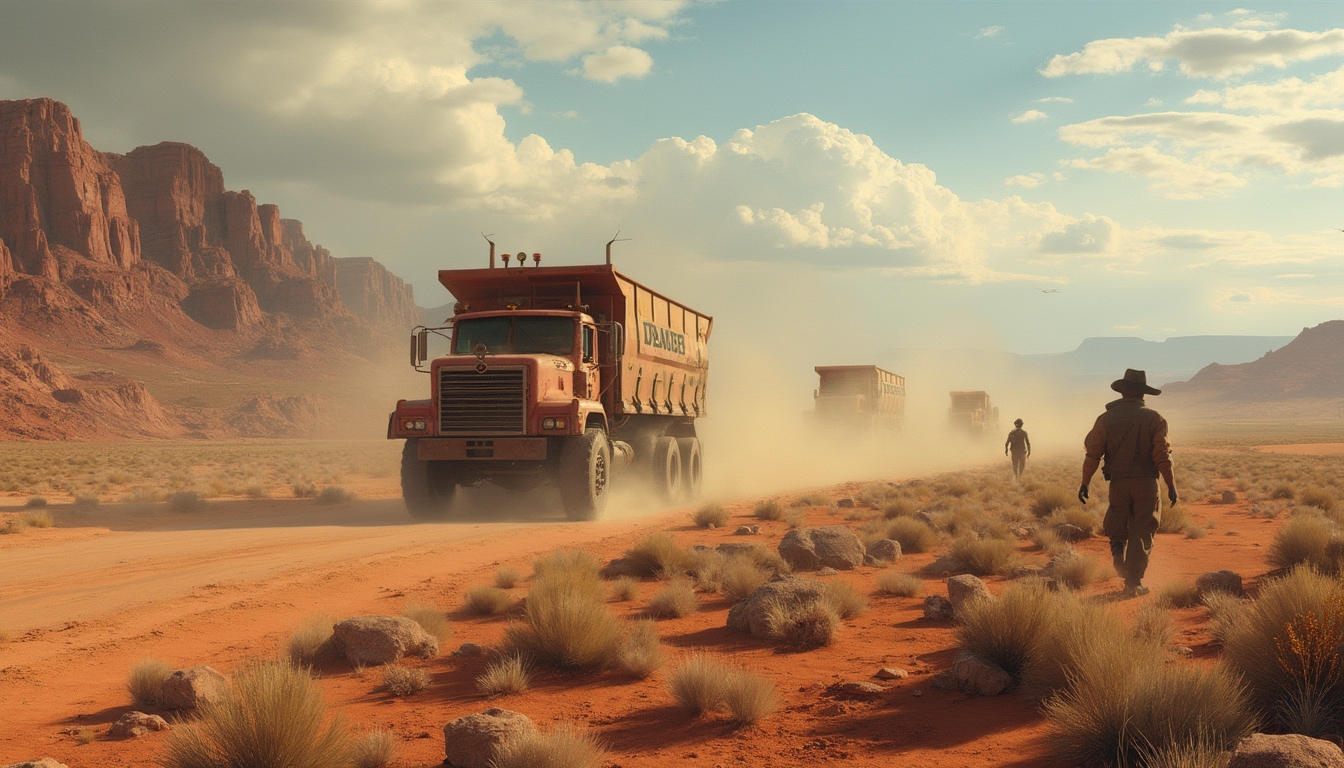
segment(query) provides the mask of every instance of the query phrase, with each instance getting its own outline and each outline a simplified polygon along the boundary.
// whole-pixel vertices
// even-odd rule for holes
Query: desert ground
[[[126,689],[129,670],[151,657],[178,668],[206,664],[226,673],[253,659],[283,656],[289,635],[309,616],[397,615],[409,604],[432,604],[446,611],[452,632],[436,658],[404,662],[429,674],[428,689],[403,698],[384,691],[378,670],[326,665],[318,672],[325,701],[356,731],[389,730],[400,739],[399,766],[430,766],[444,761],[443,724],[496,705],[527,714],[544,729],[562,723],[587,729],[607,748],[609,765],[763,765],[1050,766],[1049,725],[1036,704],[1016,692],[981,697],[932,687],[959,647],[954,622],[926,619],[923,598],[946,594],[944,557],[958,526],[980,525],[960,510],[976,507],[1011,524],[1032,522],[1031,498],[1071,487],[1072,457],[1038,459],[1020,487],[1001,463],[924,478],[900,477],[724,502],[726,525],[697,528],[692,507],[651,511],[626,509],[599,523],[568,523],[539,497],[523,505],[482,494],[465,515],[446,522],[415,522],[404,513],[398,494],[394,455],[382,446],[260,444],[235,448],[257,465],[232,472],[169,447],[78,447],[38,446],[47,474],[46,507],[30,508],[22,468],[11,475],[0,517],[14,521],[46,512],[0,538],[0,723],[0,764],[49,755],[73,767],[149,765],[161,751],[165,733],[114,742],[104,736],[111,722],[135,707]],[[536,669],[528,691],[486,698],[474,684],[489,658],[452,655],[462,642],[497,648],[509,623],[523,619],[518,603],[496,615],[473,615],[462,607],[467,589],[492,583],[501,567],[523,576],[511,595],[525,597],[534,559],[566,547],[585,549],[606,563],[660,532],[682,547],[747,542],[773,549],[793,526],[845,525],[868,535],[912,507],[934,510],[938,542],[926,551],[820,578],[849,582],[868,602],[868,611],[846,620],[831,645],[803,652],[726,629],[727,598],[701,588],[699,611],[656,622],[667,666],[643,680],[617,671],[575,672]],[[1228,569],[1240,573],[1250,594],[1273,568],[1267,558],[1277,531],[1301,509],[1284,485],[1332,487],[1340,444],[1268,446],[1220,445],[1184,451],[1182,532],[1159,535],[1149,576],[1152,595],[1123,601],[1106,565],[1077,585],[1081,595],[1131,618],[1143,605],[1165,602],[1205,571]],[[754,725],[740,726],[716,715],[691,716],[677,706],[663,680],[680,655],[704,649],[769,678],[782,700],[777,711]],[[1221,653],[1204,607],[1171,607],[1175,631],[1165,644],[1169,664],[1210,665]],[[1027,569],[1046,565],[1052,543],[1009,532],[1014,570],[996,564],[983,580],[998,594]],[[215,488],[214,498],[181,499],[143,479],[180,459],[182,476]],[[609,599],[608,607],[621,618],[640,619],[664,581],[646,577],[631,600]],[[348,493],[332,504],[294,496],[290,488],[310,476],[319,487],[338,480]],[[916,575],[923,589],[909,598],[884,594],[877,580],[892,571]],[[1079,553],[1108,564],[1105,540],[1094,535],[1074,545]],[[761,519],[756,511],[772,499],[788,510],[780,519]],[[79,504],[81,488],[101,486],[108,501]],[[841,688],[849,681],[879,682],[885,689],[864,694]],[[1071,518],[1100,512],[1098,481],[1088,510],[1069,505]],[[880,682],[873,675],[883,667],[904,669],[908,677]],[[752,537],[735,535],[747,523],[762,526]],[[10,445],[11,468],[24,446]]]

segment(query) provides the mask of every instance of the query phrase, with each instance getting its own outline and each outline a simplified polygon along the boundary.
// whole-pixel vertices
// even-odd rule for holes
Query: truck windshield
[[[547,354],[564,356],[571,355],[574,349],[574,320],[561,317],[496,317],[460,321],[455,324],[456,338],[454,350],[456,354],[473,354],[477,344],[484,344],[492,354]]]

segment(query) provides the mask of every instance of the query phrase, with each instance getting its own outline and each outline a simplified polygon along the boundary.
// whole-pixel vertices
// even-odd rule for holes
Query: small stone
[[[837,501],[837,508],[854,508],[855,504],[854,499],[846,497],[848,498],[842,498]]]
[[[828,576],[832,576],[838,574],[838,571],[834,568],[828,566],[824,566],[816,571],[816,575],[821,577]]]
[[[168,730],[170,726],[161,716],[148,714],[137,711],[132,711],[124,714],[109,728],[108,735],[109,739],[126,739],[142,737],[152,731],[159,731]]]
[[[481,656],[484,652],[484,648],[479,644],[472,642],[464,642],[451,654],[454,656],[467,658]]]
[[[1226,536],[1240,536],[1242,532],[1235,530],[1228,530],[1223,534]]]
[[[1221,504],[1234,504],[1237,500],[1236,494],[1231,490],[1224,490],[1221,494]]]
[[[844,695],[866,697],[879,695],[889,690],[886,686],[866,681],[847,681],[833,686],[833,690],[838,693]]]
[[[22,762],[3,766],[3,768],[68,768],[65,764],[61,763],[54,759],[48,757],[44,757],[36,760]]]
[[[964,574],[951,577],[947,580],[948,599],[953,607],[954,613],[960,611],[966,605],[973,601],[983,599],[993,599],[992,595],[983,581],[972,575]]]
[[[1175,648],[1174,652],[1179,655],[1186,656],[1191,656],[1195,652],[1191,648],[1182,646]]]
[[[983,659],[968,651],[960,651],[954,659],[951,669],[945,673],[953,682],[953,689],[966,693],[985,696],[992,696],[1000,694],[1012,684],[1012,676],[996,665]]]
[[[842,716],[848,714],[849,710],[846,706],[840,703],[836,702],[825,707],[819,711],[820,715],[829,717]]]
[[[1053,528],[1055,534],[1061,539],[1069,543],[1075,543],[1090,538],[1092,533],[1077,526],[1067,523],[1058,523]]]
[[[1242,579],[1239,574],[1229,570],[1208,571],[1198,576],[1195,582],[1198,596],[1202,598],[1206,594],[1213,592],[1223,592],[1240,597],[1243,593]]]
[[[164,708],[187,710],[195,709],[206,703],[213,703],[222,699],[228,689],[227,679],[220,673],[211,667],[203,665],[187,669],[174,671],[163,681],[161,689],[161,700]]]
[[[924,694],[922,689],[916,689],[912,691],[912,696],[916,697],[920,697]]]
[[[874,677],[885,680],[902,679],[908,677],[908,672],[899,668],[894,668],[886,667],[878,670]]]
[[[1031,533],[1029,529],[1023,526],[1019,526],[1012,531],[1014,536],[1020,539],[1026,539],[1030,537]]]
[[[948,621],[953,619],[954,615],[954,610],[952,604],[948,599],[938,595],[931,595],[925,598],[923,605],[924,615],[926,619],[942,621]]]
[[[758,526],[748,525],[741,525],[734,531],[734,535],[755,535],[758,531]]]
[[[1228,764],[1228,768],[1335,768],[1344,768],[1344,754],[1338,746],[1328,741],[1297,734],[1275,735],[1255,733],[1241,741],[1237,746]]]

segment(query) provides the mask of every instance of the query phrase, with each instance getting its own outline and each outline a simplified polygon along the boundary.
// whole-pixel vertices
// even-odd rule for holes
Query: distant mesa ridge
[[[65,105],[49,99],[0,101],[0,298],[26,277],[63,283],[93,305],[154,304],[144,296],[153,292],[180,306],[190,319],[211,329],[241,330],[257,325],[269,314],[284,314],[294,318],[337,319],[353,315],[375,326],[399,332],[419,321],[411,287],[370,259],[340,260],[307,239],[300,221],[281,218],[277,206],[257,203],[250,192],[225,190],[222,171],[194,146],[173,142],[138,148],[124,155],[97,152],[83,140],[80,123]],[[343,264],[350,266],[351,274],[340,275]]]
[[[1344,398],[1344,320],[1332,320],[1310,328],[1306,328],[1286,345],[1253,361],[1235,365],[1211,364],[1202,369],[1187,382],[1168,385],[1165,392],[1183,397],[1229,401],[1277,401],[1297,399],[1331,399]]]

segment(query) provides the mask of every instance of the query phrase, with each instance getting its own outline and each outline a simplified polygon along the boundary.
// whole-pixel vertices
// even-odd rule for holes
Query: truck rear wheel
[[[451,473],[433,463],[419,460],[416,439],[407,439],[403,449],[401,468],[401,482],[404,503],[411,516],[420,519],[443,519],[449,514],[456,493],[457,485]]]
[[[683,484],[682,458],[677,439],[669,436],[660,436],[655,439],[652,456],[652,481],[655,494],[664,503],[675,503],[681,500]]]
[[[563,504],[567,517],[572,520],[594,520],[600,518],[605,512],[608,496],[611,462],[611,449],[605,433],[602,429],[589,428],[583,435],[566,438],[561,451],[559,471],[559,483]]]
[[[697,501],[701,493],[702,481],[702,453],[701,444],[697,437],[677,438],[683,467],[683,492],[687,501],[692,502]]]

